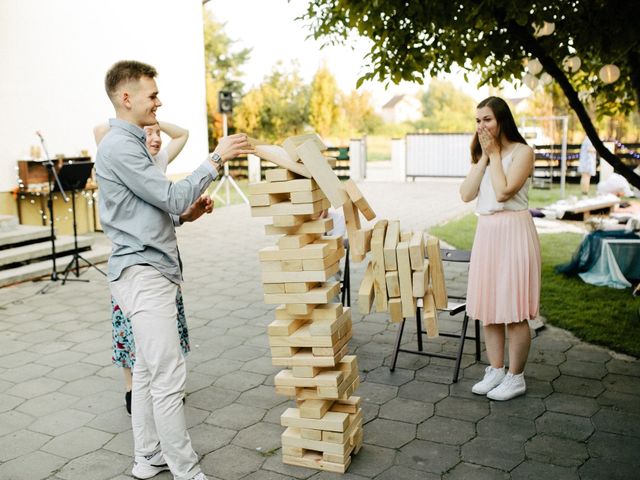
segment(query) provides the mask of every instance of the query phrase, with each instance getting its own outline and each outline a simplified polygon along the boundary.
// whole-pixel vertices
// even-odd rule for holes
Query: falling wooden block
[[[314,180],[306,178],[308,179],[301,179],[279,182],[260,182],[249,184],[249,195],[264,194],[268,194],[289,193],[303,191],[312,191],[318,189],[318,185]]]
[[[345,189],[348,195],[351,200],[368,221],[370,221],[374,219],[376,215],[365,198],[364,197],[356,184],[353,180],[349,179],[344,184]]]
[[[255,154],[261,158],[272,162],[279,166],[287,169],[295,173],[304,177],[311,178],[311,172],[304,166],[293,160],[283,147],[275,145],[257,145],[255,148]]]
[[[372,229],[361,229],[355,231],[350,239],[351,252],[356,255],[360,255],[364,257],[371,249],[371,245]]]
[[[320,152],[316,144],[312,141],[306,141],[297,148],[297,152],[313,178],[320,187],[330,201],[334,208],[340,208],[348,198],[347,194],[344,190],[340,181]]]
[[[447,308],[448,301],[445,282],[443,266],[441,258],[439,240],[434,237],[430,237],[427,241],[426,247],[429,260],[429,267],[434,300],[436,308],[441,309]]]
[[[406,242],[400,242],[397,246],[397,252],[398,272],[400,284],[400,294],[402,305],[402,313],[405,318],[413,316],[416,310],[415,300],[413,296],[412,281],[412,275],[409,254],[409,244]]]
[[[298,224],[290,227],[270,225],[265,225],[265,233],[268,235],[296,234],[315,233],[322,234],[331,231],[334,227],[332,218],[326,218],[322,219],[314,220]]]
[[[412,236],[410,242],[409,249],[410,253],[411,267],[413,271],[423,270],[425,259],[425,253],[424,236],[423,232],[415,232]]]
[[[376,312],[385,312],[387,309],[387,293],[385,276],[384,243],[385,232],[387,225],[387,220],[380,220],[375,226],[372,235],[371,246],[374,280],[374,292],[375,296]]]
[[[308,141],[312,142],[319,151],[323,151],[327,150],[327,146],[322,140],[318,134],[312,133],[314,134],[306,134],[297,136],[289,137],[285,139],[282,145],[292,159],[297,160],[299,159],[297,148],[304,143]]]
[[[275,168],[273,169],[266,170],[265,174],[265,178],[267,182],[278,182],[292,180],[299,178],[299,175],[287,169],[283,168]]]
[[[404,317],[402,313],[402,303],[400,298],[390,298],[388,301],[390,317],[390,320],[395,323],[401,322]]]
[[[428,289],[423,299],[423,321],[427,334],[427,336],[431,338],[439,336],[438,322],[437,315],[437,311],[435,301],[431,289]]]
[[[399,276],[398,271],[385,272],[385,279],[387,288],[388,296],[391,297],[400,297],[401,293],[400,294],[400,289]]]
[[[425,294],[429,287],[429,264],[426,260],[421,270],[415,271],[413,273],[413,294],[414,298],[423,298]]]
[[[358,302],[359,312],[363,314],[369,314],[372,306],[374,293],[374,282],[373,265],[370,261],[365,271],[358,293]]]
[[[393,271],[397,270],[396,248],[399,241],[400,229],[400,225],[399,221],[389,221],[386,231],[384,242],[384,262],[386,271]]]

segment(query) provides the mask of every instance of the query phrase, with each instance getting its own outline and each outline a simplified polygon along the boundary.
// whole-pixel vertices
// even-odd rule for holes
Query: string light
[[[620,70],[615,64],[609,64],[602,67],[599,72],[599,76],[602,81],[607,84],[613,83],[619,79],[620,75]]]
[[[617,140],[616,139],[615,144],[618,149],[625,150],[632,158],[636,159],[640,159],[640,153],[631,150],[626,146],[619,141]]]

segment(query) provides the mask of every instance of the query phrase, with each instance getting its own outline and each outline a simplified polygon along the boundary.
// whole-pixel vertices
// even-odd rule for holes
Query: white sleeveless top
[[[511,198],[505,202],[498,202],[492,184],[490,176],[489,166],[488,164],[481,182],[477,199],[476,213],[482,215],[487,215],[502,211],[519,211],[528,209],[528,193],[530,186],[531,178],[529,177],[517,193]],[[503,169],[506,175],[513,160],[513,153],[519,148],[521,144],[517,144],[508,155],[502,158],[502,163]]]

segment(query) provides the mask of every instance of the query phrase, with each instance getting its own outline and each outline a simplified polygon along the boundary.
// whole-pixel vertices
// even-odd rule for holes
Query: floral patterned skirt
[[[113,347],[112,362],[117,366],[129,368],[133,369],[135,362],[135,343],[130,320],[124,315],[112,296],[111,300],[112,308],[112,331]],[[178,287],[176,296],[177,318],[177,327],[182,350],[185,355],[190,351],[189,337],[181,289]]]

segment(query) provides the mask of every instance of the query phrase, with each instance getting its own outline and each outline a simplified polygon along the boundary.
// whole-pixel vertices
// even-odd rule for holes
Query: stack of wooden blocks
[[[374,302],[376,312],[389,312],[391,321],[396,322],[415,315],[418,301],[422,301],[424,324],[429,337],[438,337],[437,309],[447,308],[447,296],[438,238],[431,237],[425,242],[424,232],[401,232],[399,221],[380,220],[374,226],[370,243],[371,257],[359,290],[359,308],[361,313],[369,314]],[[430,259],[425,260],[425,249]]]
[[[281,424],[287,428],[282,437],[283,463],[343,473],[363,443],[362,416],[359,397],[352,396],[359,384],[359,373],[356,356],[348,354],[348,342],[352,335],[351,310],[333,300],[340,294],[340,281],[333,279],[340,270],[340,261],[345,252],[342,236],[327,235],[333,228],[332,218],[322,218],[320,214],[331,206],[344,209],[347,231],[356,259],[364,259],[371,235],[360,228],[358,205],[365,210],[367,217],[375,216],[353,182],[344,187],[321,152],[327,148],[316,134],[287,138],[282,147],[255,143],[258,155],[283,167],[266,172],[266,181],[248,186],[253,217],[273,216],[273,223],[265,226],[267,235],[279,235],[277,245],[264,248],[259,252],[265,303],[276,304],[275,320],[267,327],[273,365],[286,367],[274,377],[276,392],[294,398],[297,407],[287,409],[281,417]]]

